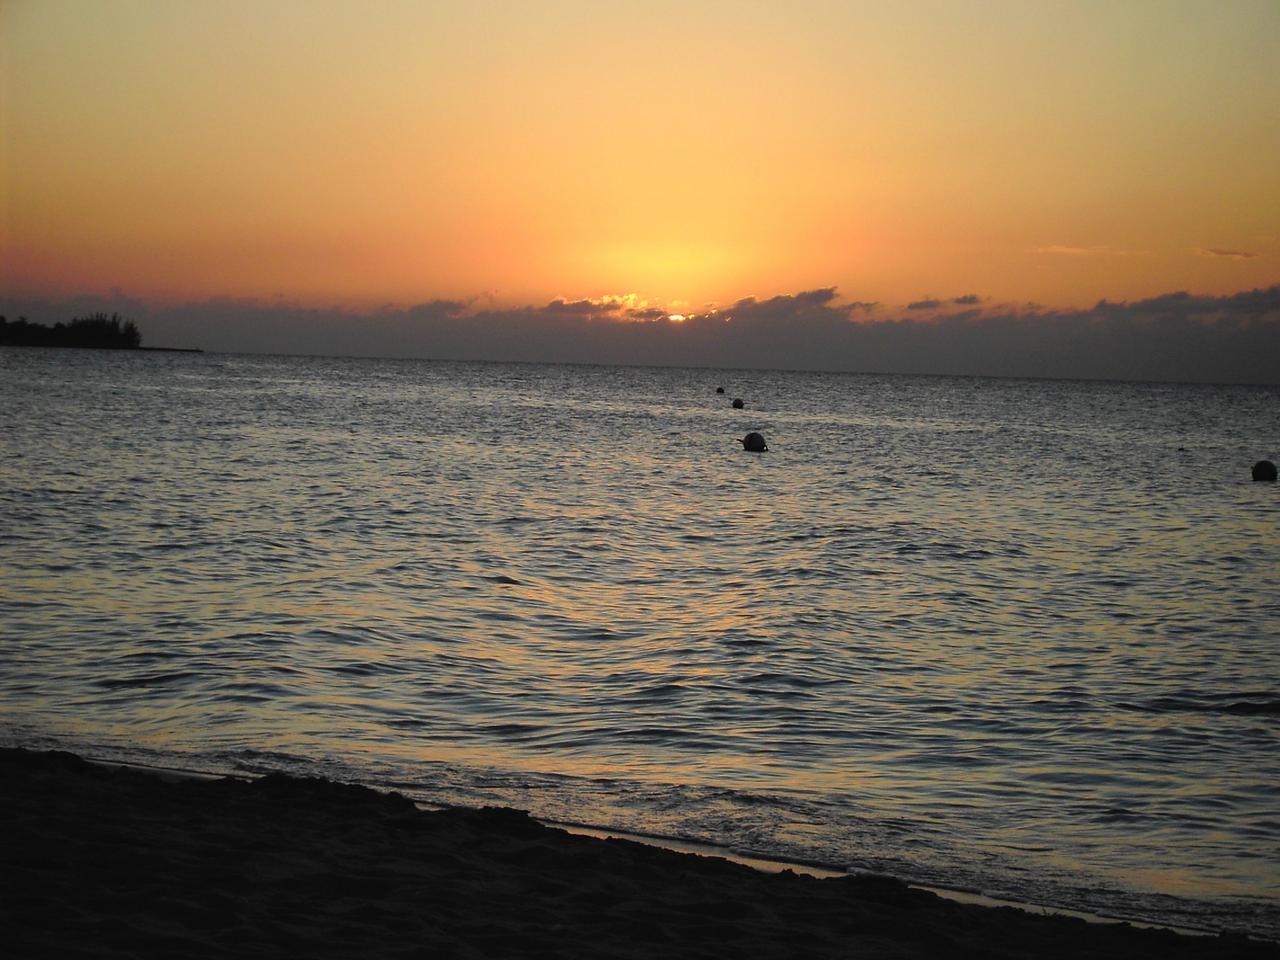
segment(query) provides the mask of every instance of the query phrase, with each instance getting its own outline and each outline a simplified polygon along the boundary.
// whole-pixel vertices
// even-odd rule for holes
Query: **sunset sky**
[[[833,287],[845,298],[896,307],[975,294],[981,301],[1067,308],[1181,292],[1223,296],[1280,281],[1280,5],[1273,0],[1212,2],[752,3],[210,2],[7,0],[0,4],[3,214],[0,220],[0,290],[13,298],[63,298],[114,290],[153,304],[231,297],[353,310],[448,299],[495,308],[628,294],[671,313],[697,312],[738,301]]]

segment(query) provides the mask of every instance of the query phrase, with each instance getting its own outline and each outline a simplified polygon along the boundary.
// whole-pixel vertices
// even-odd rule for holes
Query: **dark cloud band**
[[[542,306],[477,309],[473,303],[440,299],[405,308],[387,308],[361,313],[228,297],[167,307],[117,295],[44,301],[0,297],[0,313],[50,323],[95,310],[117,311],[137,319],[148,345],[199,346],[211,351],[796,369],[915,373],[1263,383],[1280,383],[1280,285],[1222,296],[1173,293],[1131,302],[1101,301],[1088,309],[1064,310],[998,305],[982,309],[978,295],[955,296],[948,303],[930,298],[896,311],[868,301],[843,301],[834,286],[761,299],[748,297],[722,308],[673,317],[660,307],[625,298],[552,301]]]

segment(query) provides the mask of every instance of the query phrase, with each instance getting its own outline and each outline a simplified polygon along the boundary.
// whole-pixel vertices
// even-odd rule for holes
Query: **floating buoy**
[[[715,392],[718,394],[724,394],[725,392],[724,388],[722,386],[718,386]]]
[[[740,398],[734,398],[731,405],[735,409],[742,409],[744,406],[744,401]]]
[[[1267,460],[1261,460],[1254,464],[1252,468],[1252,477],[1253,481],[1269,481],[1273,482],[1277,480],[1277,467],[1274,462]]]
[[[757,432],[750,432],[741,440],[744,450],[752,452],[766,452],[768,449],[765,439],[761,433]]]

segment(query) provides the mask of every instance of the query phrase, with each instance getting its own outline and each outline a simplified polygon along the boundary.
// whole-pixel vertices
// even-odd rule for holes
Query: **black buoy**
[[[715,392],[718,394],[724,394],[725,392],[724,388],[722,386],[718,386]]]
[[[742,409],[744,406],[744,401],[740,398],[734,398],[731,405],[735,409]]]
[[[765,439],[761,433],[757,432],[750,432],[741,440],[744,450],[752,452],[766,452],[768,449]]]
[[[1268,481],[1273,482],[1277,480],[1277,467],[1274,462],[1267,460],[1261,460],[1254,464],[1252,468],[1252,477],[1253,481]]]

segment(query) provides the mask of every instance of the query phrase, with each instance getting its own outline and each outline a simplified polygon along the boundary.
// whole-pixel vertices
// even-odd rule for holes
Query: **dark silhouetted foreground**
[[[7,956],[266,957],[894,957],[1181,958],[1276,957],[1277,947],[1237,938],[1197,937],[958,904],[890,880],[770,875],[719,859],[691,856],[629,842],[568,835],[511,810],[421,812],[403,797],[320,781],[271,776],[256,782],[179,780],[89,764],[71,755],[0,750],[0,922]]]
[[[121,349],[138,349],[141,344],[141,335],[135,323],[116,314],[95,313],[84,317],[78,317],[65,324],[60,322],[51,327],[29,321],[21,317],[12,323],[0,316],[0,345]]]

